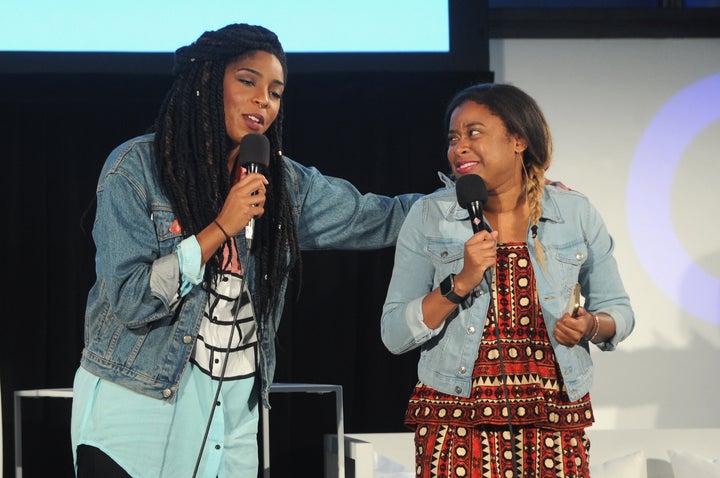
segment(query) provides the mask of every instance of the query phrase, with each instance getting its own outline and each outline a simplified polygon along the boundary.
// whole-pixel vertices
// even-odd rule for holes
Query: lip
[[[261,130],[265,123],[265,119],[262,115],[258,114],[244,114],[242,115],[246,125],[252,130],[257,131]]]
[[[466,174],[472,171],[480,163],[476,161],[457,161],[455,164],[456,173],[461,174]]]

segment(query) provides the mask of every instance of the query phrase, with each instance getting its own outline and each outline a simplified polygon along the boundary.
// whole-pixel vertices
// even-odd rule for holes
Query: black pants
[[[97,448],[86,445],[79,445],[77,449],[77,478],[132,478],[129,474],[106,454]]]

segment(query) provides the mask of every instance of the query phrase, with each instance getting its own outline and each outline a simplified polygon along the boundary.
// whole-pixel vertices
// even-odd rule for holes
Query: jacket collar
[[[455,186],[455,180],[449,176],[442,172],[438,171],[438,177],[444,185],[444,192],[453,200],[448,200],[447,206],[443,211],[444,216],[449,219],[450,218],[460,221],[469,220],[469,215],[467,211],[459,206],[456,199]],[[561,211],[556,198],[557,193],[555,187],[548,186],[546,185],[543,190],[541,221],[548,221],[556,223],[564,223]]]

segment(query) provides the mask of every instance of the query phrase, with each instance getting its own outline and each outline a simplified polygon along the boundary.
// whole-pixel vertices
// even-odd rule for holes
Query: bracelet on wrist
[[[599,332],[600,328],[600,323],[599,318],[597,314],[592,314],[594,319],[594,327],[593,332],[589,340],[589,342],[594,342]]]
[[[224,229],[217,220],[213,220],[213,222],[221,231],[224,235],[226,239],[226,241],[230,241],[230,237]]]

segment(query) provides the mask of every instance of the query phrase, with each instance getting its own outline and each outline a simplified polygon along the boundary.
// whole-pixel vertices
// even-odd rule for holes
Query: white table
[[[54,388],[50,389],[20,390],[14,392],[14,427],[15,461],[16,478],[22,478],[22,406],[21,402],[23,398],[72,398],[72,388]],[[341,385],[296,383],[273,383],[270,388],[270,393],[296,393],[300,392],[321,394],[330,393],[335,393],[336,409],[337,436],[340,443],[344,443],[343,398]],[[269,442],[270,438],[269,423],[269,411],[262,406],[262,424],[263,459],[264,467],[263,474],[264,478],[270,478],[270,459]],[[338,478],[345,478],[344,461],[344,448],[340,447],[338,454]]]

